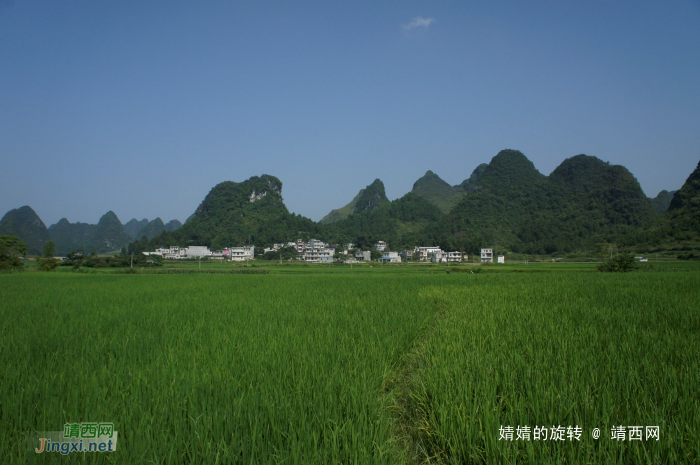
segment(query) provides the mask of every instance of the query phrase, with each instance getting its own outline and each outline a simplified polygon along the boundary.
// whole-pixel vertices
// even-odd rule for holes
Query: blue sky
[[[700,159],[700,4],[696,1],[652,2],[461,2],[451,1],[315,2],[197,2],[0,0],[0,212],[30,204],[48,226],[61,218],[93,223],[111,209],[125,222],[132,218],[186,219],[216,183],[227,180],[242,181],[254,175],[271,174],[281,178],[287,208],[316,220],[350,201],[358,190],[380,177],[391,199],[401,197],[429,168],[453,185],[463,181],[479,163],[487,162],[502,148],[520,149],[542,173],[549,174],[565,158],[584,153],[631,169],[648,196],[680,187]]]

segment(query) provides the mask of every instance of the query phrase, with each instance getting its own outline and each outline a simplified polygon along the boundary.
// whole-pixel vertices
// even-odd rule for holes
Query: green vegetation
[[[655,211],[659,214],[663,214],[668,208],[672,200],[673,196],[677,191],[673,191],[661,190],[654,199],[650,199],[651,203]]]
[[[169,232],[175,231],[181,227],[182,227],[182,223],[178,220],[174,219],[165,224],[165,230]]]
[[[299,257],[297,251],[295,247],[284,247],[276,251],[269,251],[262,256],[263,260],[295,260]]]
[[[14,271],[22,268],[23,264],[19,257],[27,254],[27,246],[15,236],[3,235],[0,238],[0,271]]]
[[[54,242],[50,240],[44,243],[43,250],[43,257],[38,259],[37,260],[38,264],[38,268],[44,271],[51,271],[55,269],[59,264],[59,260],[54,258],[56,248]]]
[[[145,218],[139,221],[134,218],[124,224],[124,228],[127,233],[134,240],[143,237],[138,234],[149,222],[149,220]]]
[[[472,241],[482,244],[495,244],[517,253],[542,254],[591,249],[596,242],[610,242],[634,230],[655,216],[650,202],[644,195],[636,180],[624,167],[608,165],[594,157],[581,155],[565,160],[549,177],[541,175],[521,152],[507,150],[499,153],[483,171],[474,188],[451,212],[451,229],[460,231]]]
[[[478,190],[478,183],[483,173],[489,165],[484,163],[482,163],[475,168],[470,177],[461,183],[460,186],[464,191]]]
[[[166,231],[168,232],[172,232],[182,227],[182,223],[176,219],[164,224],[160,217],[159,217],[149,222],[146,218],[140,221],[140,222],[135,219],[130,220],[124,227],[128,234],[134,239],[140,239],[145,236],[149,241]]]
[[[680,190],[676,192],[666,212],[641,228],[632,232],[621,241],[624,245],[644,248],[650,251],[663,250],[676,250],[683,251],[700,249],[700,163],[686,181]]]
[[[361,248],[369,248],[380,239],[389,243],[392,250],[398,250],[408,247],[412,248],[419,243],[446,243],[445,239],[448,235],[447,225],[447,218],[433,205],[423,198],[413,193],[409,193],[394,202],[385,203],[376,208],[352,215],[345,219],[329,225],[325,229],[325,235],[331,243],[344,243],[353,242]]]
[[[447,273],[440,266],[288,266],[268,262],[262,267],[206,263],[207,275],[196,271],[197,263],[169,263],[150,274],[72,273],[18,273],[0,276],[0,406],[0,452],[6,464],[58,460],[26,451],[25,439],[31,431],[60,430],[65,422],[113,421],[119,433],[118,452],[95,460],[139,463],[477,463],[694,463],[700,461],[700,382],[700,317],[697,261],[660,263],[652,272],[594,273],[595,264],[554,264],[458,267],[453,270],[480,269],[482,273]],[[582,427],[580,441],[499,441],[499,428],[507,426]],[[660,426],[660,441],[612,441],[610,428],[618,426]],[[601,428],[601,438],[592,439],[592,428]]]
[[[635,262],[635,260],[633,256],[629,254],[619,254],[599,264],[596,270],[603,272],[629,272],[639,268],[639,264]]]
[[[339,209],[332,210],[331,212],[320,220],[320,224],[330,224],[342,220],[346,218],[350,215],[354,213],[355,209],[358,200],[362,195],[365,189],[361,189],[357,195],[352,199],[350,203]]]
[[[250,244],[262,248],[277,242],[285,242],[294,239],[316,237],[321,235],[321,225],[301,216],[289,212],[281,198],[282,184],[275,176],[264,175],[260,177],[253,177],[241,183],[227,181],[219,184],[212,189],[197,209],[194,215],[178,230],[171,232],[165,232],[149,241],[140,240],[129,245],[129,252],[151,251],[158,247],[200,245],[206,245],[215,250],[234,245]]]
[[[150,240],[162,233],[166,231],[165,225],[159,216],[157,219],[151,221],[136,234],[138,238],[146,237]]]
[[[502,150],[487,164],[481,164],[458,186],[450,186],[430,170],[414,184],[412,192],[392,202],[387,199],[383,183],[378,179],[360,191],[350,203],[326,216],[318,223],[288,211],[281,197],[282,182],[274,176],[253,177],[241,183],[223,182],[213,188],[184,226],[174,220],[165,225],[160,218],[152,221],[132,219],[123,227],[112,211],[103,216],[97,225],[70,223],[65,218],[48,229],[60,255],[78,249],[95,249],[100,254],[139,252],[165,246],[205,245],[215,249],[238,245],[254,245],[260,249],[275,243],[312,238],[342,244],[364,240],[385,240],[394,251],[419,246],[439,246],[445,250],[456,250],[473,255],[483,247],[496,247],[500,253],[524,255],[589,255],[597,242],[616,243],[628,251],[688,253],[700,251],[700,204],[698,190],[700,175],[693,173],[682,189],[673,194],[663,190],[655,199],[646,198],[634,176],[626,168],[609,164],[591,156],[579,155],[565,160],[548,176],[542,175],[525,155],[515,150]],[[0,223],[0,231],[16,236],[28,243],[31,254],[38,254],[47,237],[42,236],[43,223],[28,206],[7,213]]]
[[[0,375],[0,450],[4,463],[27,463],[38,458],[26,450],[24,440],[29,430],[62,430],[64,422],[100,420],[113,421],[120,435],[116,459],[125,463],[311,463],[392,463],[387,418],[383,415],[379,395],[383,374],[409,343],[432,310],[406,291],[406,285],[421,287],[430,283],[431,275],[417,275],[404,279],[358,275],[297,276],[267,275],[124,275],[57,273],[48,275],[26,273],[0,277],[2,364]]]
[[[62,218],[59,222],[49,227],[50,238],[56,243],[56,252],[62,255],[77,249],[89,250],[94,249],[100,254],[117,251],[131,243],[131,238],[114,212],[110,211],[101,217],[96,225],[84,223],[70,223],[66,218]]]
[[[400,392],[393,404],[407,408],[408,453],[419,460],[434,457],[449,463],[696,463],[700,460],[699,433],[700,384],[697,375],[700,365],[700,312],[696,304],[700,294],[696,274],[649,273],[603,274],[483,274],[475,277],[469,285],[446,292],[441,286],[421,291],[432,300],[437,316],[431,333],[414,347],[415,365],[424,368],[410,380],[410,400]],[[499,441],[500,426],[558,427],[582,426],[581,441]],[[660,441],[618,441],[610,439],[612,426],[660,426]],[[602,430],[598,441],[591,438],[593,427]]]
[[[436,174],[428,170],[423,177],[417,180],[414,184],[411,192],[424,198],[429,202],[438,207],[442,212],[446,214],[457,204],[464,194],[464,190],[459,186],[451,186],[443,180]]]
[[[385,193],[385,187],[381,180],[375,178],[375,181],[360,192],[359,196],[355,204],[354,213],[361,213],[361,212],[373,210],[382,206],[390,203]]]
[[[50,238],[49,233],[45,225],[32,208],[28,206],[24,206],[20,208],[11,210],[6,213],[0,221],[0,235],[4,235],[15,236],[25,243],[28,249],[26,253],[37,255],[41,254],[43,244]]]

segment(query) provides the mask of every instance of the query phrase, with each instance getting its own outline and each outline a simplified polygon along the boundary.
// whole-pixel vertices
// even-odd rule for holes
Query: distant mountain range
[[[150,239],[165,231],[173,231],[180,227],[181,223],[177,220],[172,220],[165,226],[160,218],[150,222],[146,219],[139,221],[135,219],[130,220],[126,225],[122,224],[114,212],[110,211],[101,217],[97,224],[79,223],[70,223],[65,217],[47,229],[43,222],[31,207],[26,206],[9,211],[0,221],[0,235],[11,235],[19,237],[28,247],[28,253],[32,255],[38,255],[42,253],[43,244],[49,240],[53,240],[56,246],[56,254],[62,255],[75,250],[82,249],[87,253],[94,249],[98,253],[106,253],[120,250],[125,247],[137,237],[146,236]]]
[[[346,206],[332,211],[318,223],[288,211],[282,199],[282,181],[271,175],[256,176],[239,183],[227,181],[214,187],[184,225],[175,220],[165,224],[159,217],[152,221],[132,219],[123,226],[113,212],[106,213],[97,225],[71,224],[65,218],[47,229],[30,207],[9,211],[0,222],[0,234],[19,235],[35,254],[49,237],[56,242],[58,254],[79,248],[87,250],[94,248],[101,253],[118,250],[128,244],[131,251],[151,250],[160,246],[206,245],[216,249],[234,245],[250,244],[262,247],[278,242],[315,237],[333,243],[353,242],[364,245],[383,239],[394,250],[421,245],[438,245],[446,249],[476,253],[481,246],[493,246],[504,252],[535,254],[591,250],[597,242],[611,242],[648,248],[700,246],[696,219],[700,208],[697,191],[699,174],[697,168],[680,191],[661,191],[654,199],[646,197],[634,176],[623,166],[609,164],[591,156],[579,155],[566,159],[548,176],[541,174],[520,151],[503,149],[487,164],[481,164],[460,184],[451,186],[430,170],[416,181],[411,192],[394,201],[387,199],[383,182],[378,179],[362,189]]]

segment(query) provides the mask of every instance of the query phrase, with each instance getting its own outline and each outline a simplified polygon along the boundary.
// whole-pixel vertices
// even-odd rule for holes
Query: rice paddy
[[[24,273],[0,276],[0,455],[5,463],[242,463],[328,464],[337,463],[689,463],[700,462],[700,274],[697,270],[612,275],[575,270],[565,273],[462,273],[391,266],[342,272],[336,268],[270,268],[270,274],[128,274]],[[65,422],[112,421],[120,435],[117,452],[62,455],[32,452],[26,443],[32,431],[61,431]],[[507,440],[500,437],[504,427],[581,427],[580,440]],[[660,440],[611,440],[611,427],[659,426]],[[600,438],[592,439],[592,428],[600,428]]]

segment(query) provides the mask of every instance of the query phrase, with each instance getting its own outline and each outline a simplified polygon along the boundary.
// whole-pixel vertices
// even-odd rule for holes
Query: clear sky
[[[48,226],[61,218],[92,223],[110,209],[124,222],[134,217],[185,220],[217,182],[242,180],[267,173],[281,178],[287,208],[316,220],[350,201],[358,190],[380,177],[391,199],[401,197],[429,168],[453,185],[463,181],[479,163],[487,162],[503,148],[519,149],[546,175],[566,158],[583,153],[630,168],[647,195],[679,188],[700,160],[700,3],[696,1],[647,2],[399,1],[326,1],[315,2],[0,0],[0,212],[30,204]]]

